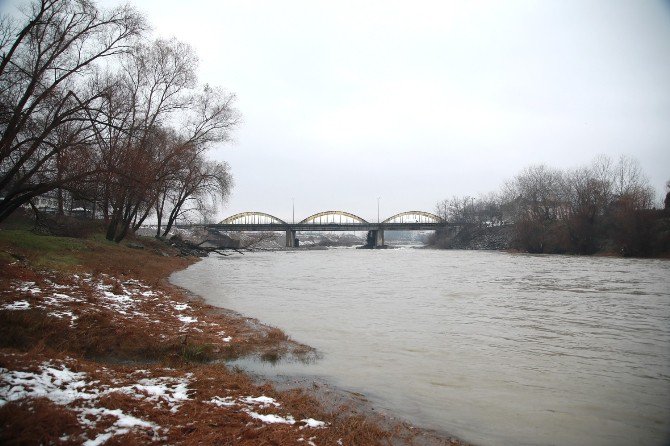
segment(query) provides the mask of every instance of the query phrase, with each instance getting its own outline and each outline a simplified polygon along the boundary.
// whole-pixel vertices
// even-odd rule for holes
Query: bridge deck
[[[195,225],[178,225],[179,228],[200,227],[215,229],[222,231],[308,231],[361,231],[382,230],[386,231],[393,230],[433,230],[447,226],[449,225],[445,223],[420,223],[338,223],[314,224],[310,223],[304,224],[299,223],[293,224],[265,223],[267,224],[217,224]]]

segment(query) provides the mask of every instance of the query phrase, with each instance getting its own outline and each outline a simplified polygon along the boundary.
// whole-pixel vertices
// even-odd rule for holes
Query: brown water
[[[226,257],[211,257],[171,276],[173,282],[205,297],[211,304],[229,308],[284,329],[292,338],[318,348],[324,358],[313,364],[281,364],[273,366],[247,362],[242,365],[266,373],[312,375],[322,377],[339,386],[363,392],[377,404],[417,424],[442,430],[482,445],[532,444],[589,445],[670,445],[670,262],[661,260],[519,255],[482,251],[384,250],[338,249],[325,251],[251,253]]]

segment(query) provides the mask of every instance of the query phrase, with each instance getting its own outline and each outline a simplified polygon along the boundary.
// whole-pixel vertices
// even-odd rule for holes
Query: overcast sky
[[[406,210],[434,210],[436,201],[455,195],[476,195],[494,190],[526,166],[541,163],[561,168],[586,164],[599,153],[637,157],[660,195],[670,175],[670,2],[561,0],[549,1],[370,1],[136,0],[132,3],[147,14],[157,36],[174,36],[191,44],[199,54],[201,80],[236,93],[243,120],[233,143],[217,149],[212,155],[231,164],[236,185],[222,215],[249,210],[264,211],[289,220],[294,197],[297,219],[322,210],[341,209],[375,220],[379,196],[382,217]],[[115,0],[100,2],[107,6],[121,3]]]

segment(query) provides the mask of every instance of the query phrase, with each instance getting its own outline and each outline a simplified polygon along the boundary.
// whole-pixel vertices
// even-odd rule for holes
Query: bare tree
[[[611,195],[610,181],[603,174],[601,159],[590,166],[572,170],[566,173],[562,196],[564,201],[564,206],[561,218],[567,233],[570,243],[570,251],[584,253],[591,253],[597,251],[597,239],[604,230],[602,223],[606,216]]]
[[[612,183],[615,200],[619,206],[625,206],[634,209],[642,209],[650,207],[654,200],[654,192],[637,159],[622,155],[614,166]]]
[[[550,168],[546,166],[532,166],[525,169],[503,187],[501,194],[481,197],[468,207],[468,197],[440,201],[435,211],[450,222],[473,222],[482,227],[500,221],[513,221],[516,247],[532,252],[572,252],[585,254],[592,253],[605,246],[619,246],[622,252],[630,255],[650,252],[653,248],[653,222],[656,215],[652,209],[654,193],[637,160],[623,155],[614,162],[609,156],[599,155],[587,166],[565,171]],[[670,202],[670,192],[665,202]]]
[[[174,142],[169,127],[169,120],[174,112],[185,109],[189,104],[188,90],[195,85],[197,59],[189,46],[174,40],[157,40],[149,44],[138,45],[124,62],[117,83],[118,87],[113,97],[114,105],[104,126],[107,132],[105,146],[108,176],[105,186],[106,207],[112,212],[108,217],[107,239],[119,241],[125,237],[131,225],[143,211],[151,209],[158,194],[158,186],[173,170],[179,168],[179,155],[184,149]]]
[[[443,200],[436,205],[436,214],[445,220],[451,223],[460,223],[458,224],[472,223],[476,223],[476,211],[477,207],[475,202],[475,198],[468,196],[459,197],[454,195],[452,198]]]
[[[477,218],[480,225],[489,226],[499,226],[504,224],[505,219],[503,213],[503,201],[501,195],[496,193],[491,192],[491,193],[481,196],[476,202]]]
[[[448,221],[448,217],[449,201],[448,199],[445,199],[440,201],[436,204],[435,211],[436,215],[437,215],[443,219],[443,220]]]
[[[227,170],[215,172],[204,161],[203,154],[212,144],[227,141],[231,130],[238,122],[238,112],[233,108],[234,96],[206,85],[199,90],[195,90],[197,58],[189,46],[173,39],[156,41],[151,44],[139,46],[124,65],[120,83],[123,87],[114,119],[121,131],[107,145],[110,175],[105,194],[110,210],[107,239],[119,241],[123,239],[132,225],[137,228],[155,208],[161,221],[167,198],[172,202],[168,223],[171,228],[187,201],[200,197],[205,191],[226,194],[229,186]]]
[[[100,210],[107,224],[107,238],[119,242],[132,226],[138,227],[154,209],[162,209],[169,198],[168,227],[187,210],[198,208],[204,215],[210,196],[225,197],[230,187],[230,176],[226,164],[207,162],[204,154],[213,144],[229,140],[231,130],[240,120],[232,105],[236,97],[217,88],[197,86],[197,57],[188,45],[174,39],[142,40],[146,27],[143,18],[128,6],[101,11],[90,0],[33,0],[22,12],[22,23],[6,15],[0,16],[0,131],[0,221],[36,196],[57,189],[58,205],[61,214],[65,207],[65,191],[72,197],[84,198]]]
[[[23,19],[20,23],[5,16],[0,20],[0,126],[0,209],[0,221],[34,197],[93,174],[97,171],[97,166],[91,165],[72,170],[60,169],[56,164],[66,158],[71,162],[92,158],[90,154],[93,131],[92,116],[103,106],[110,91],[93,88],[88,80],[93,76],[103,60],[125,53],[145,28],[144,19],[128,6],[102,12],[87,0],[34,0],[22,11]]]
[[[217,162],[207,161],[200,156],[196,156],[174,178],[163,191],[156,205],[158,221],[157,235],[166,236],[180,216],[194,211],[201,215],[206,215],[208,211],[207,200],[213,198],[225,199],[229,192],[232,185],[232,179],[227,164]],[[168,211],[165,227],[161,228],[163,214]]]
[[[542,165],[526,167],[514,180],[509,186],[518,203],[517,218],[529,218],[536,221],[553,221],[558,219],[561,212],[562,202],[562,188],[564,179],[561,171]]]

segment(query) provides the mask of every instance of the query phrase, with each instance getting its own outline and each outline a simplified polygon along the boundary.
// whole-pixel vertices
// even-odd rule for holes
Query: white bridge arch
[[[383,224],[396,223],[442,223],[445,221],[440,217],[432,213],[421,211],[406,211],[394,215],[388,218],[382,222]]]
[[[311,215],[303,220],[298,224],[329,224],[358,223],[367,224],[368,222],[359,216],[343,211],[324,211]]]
[[[228,217],[220,222],[219,224],[279,224],[286,225],[287,223],[280,219],[276,217],[266,213],[260,212],[242,212]]]

